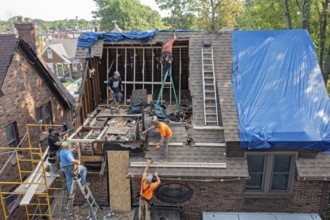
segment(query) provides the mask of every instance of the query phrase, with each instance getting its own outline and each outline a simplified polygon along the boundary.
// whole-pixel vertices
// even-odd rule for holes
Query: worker
[[[53,127],[49,127],[48,130],[48,145],[49,147],[48,160],[50,164],[50,169],[51,175],[55,176],[59,176],[58,169],[59,171],[59,160],[60,160],[59,156],[59,152],[62,141],[60,141],[59,136],[59,135],[55,130]]]
[[[119,104],[121,100],[121,95],[120,91],[123,92],[123,88],[122,81],[120,75],[121,74],[117,71],[115,71],[113,76],[109,78],[108,83],[109,89],[112,95],[113,99],[113,103],[117,113],[119,113]]]
[[[153,176],[152,174],[148,174],[147,172],[151,161],[148,161],[147,165],[144,170],[141,181],[140,195],[139,208],[139,220],[142,220],[143,212],[145,217],[144,219],[146,220],[150,220],[150,214],[149,203],[151,200],[153,196],[153,191],[159,186],[161,182],[157,172],[155,169],[154,174],[156,178],[156,182],[152,182]],[[145,213],[144,211],[145,208]]]
[[[71,187],[74,174],[75,175],[80,175],[81,180],[80,181],[83,188],[87,185],[86,180],[87,172],[87,168],[81,164],[79,160],[75,160],[73,155],[71,151],[70,152],[70,147],[68,142],[64,141],[61,145],[60,158],[61,159],[62,171],[64,172],[66,179],[68,193],[71,194]]]
[[[172,57],[172,53],[173,43],[175,42],[176,38],[175,32],[173,30],[173,36],[170,38],[164,41],[163,42],[161,53],[161,62],[163,65],[163,73],[165,74],[169,67],[172,62],[173,58]]]
[[[150,130],[156,129],[159,131],[161,138],[159,142],[157,143],[156,148],[159,151],[162,145],[163,150],[162,151],[162,157],[163,161],[166,161],[167,159],[168,149],[168,145],[170,141],[172,136],[172,132],[168,125],[166,123],[162,122],[159,122],[157,119],[153,121],[153,125],[148,129],[144,131],[143,130],[143,134],[147,134]]]

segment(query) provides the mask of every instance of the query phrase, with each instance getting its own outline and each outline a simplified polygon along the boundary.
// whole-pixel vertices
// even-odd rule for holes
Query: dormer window
[[[48,49],[47,52],[48,59],[52,59],[53,57],[52,50]]]

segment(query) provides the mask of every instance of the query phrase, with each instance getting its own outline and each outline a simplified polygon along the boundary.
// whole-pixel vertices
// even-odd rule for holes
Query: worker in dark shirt
[[[49,135],[48,136],[49,154],[48,160],[50,163],[50,170],[52,175],[57,176],[60,174],[58,172],[59,168],[59,152],[62,141],[60,141],[58,132],[57,134],[55,130],[53,127],[49,127],[48,130]]]
[[[113,103],[116,109],[116,112],[119,113],[119,103],[121,100],[121,95],[120,91],[123,92],[123,90],[122,81],[120,77],[120,73],[117,71],[115,71],[113,76],[109,78],[108,83],[109,89],[113,97]]]

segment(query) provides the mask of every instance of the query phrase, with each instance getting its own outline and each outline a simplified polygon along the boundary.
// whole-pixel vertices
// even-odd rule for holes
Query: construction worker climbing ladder
[[[172,37],[168,39],[163,41],[162,49],[161,54],[161,62],[163,66],[163,73],[165,73],[168,71],[171,64],[173,60],[172,54],[173,44],[175,42],[176,38],[175,32],[173,29],[173,35]]]
[[[178,111],[180,111],[178,99],[176,93],[173,79],[172,74],[171,66],[173,59],[172,53],[173,45],[176,39],[175,31],[175,27],[173,27],[173,36],[170,38],[164,41],[163,40],[163,44],[161,52],[161,58],[160,60],[163,67],[163,72],[164,76],[162,80],[162,83],[157,100],[158,105],[159,104],[167,78],[169,76],[174,95],[176,102],[177,108],[178,106]]]

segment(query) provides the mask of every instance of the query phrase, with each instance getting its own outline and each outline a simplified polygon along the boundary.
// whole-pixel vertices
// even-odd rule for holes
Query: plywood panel
[[[110,209],[111,212],[118,211],[130,211],[131,209],[130,181],[127,177],[128,172],[129,160],[129,151],[108,151],[107,153],[109,181],[109,187]]]

